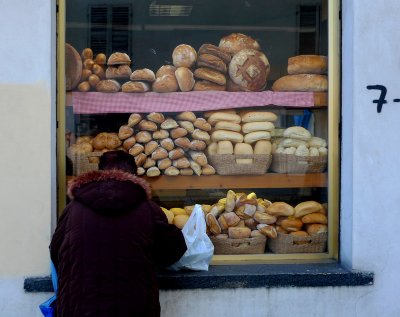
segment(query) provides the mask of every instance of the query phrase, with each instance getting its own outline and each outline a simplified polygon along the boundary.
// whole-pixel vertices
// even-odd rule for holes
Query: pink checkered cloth
[[[310,107],[314,106],[314,96],[312,92],[275,92],[271,91],[253,92],[195,91],[185,92],[159,93],[154,92],[142,93],[125,93],[73,92],[73,109],[75,114],[116,113],[132,113],[167,112],[200,111],[235,108],[264,106],[269,105],[292,107]]]

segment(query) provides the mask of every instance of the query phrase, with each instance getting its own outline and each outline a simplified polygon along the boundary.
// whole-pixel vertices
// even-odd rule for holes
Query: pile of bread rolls
[[[272,91],[304,91],[323,92],[328,90],[328,80],[326,75],[328,67],[328,60],[326,56],[318,55],[298,55],[288,59],[287,75],[280,78],[275,81],[272,87]]]
[[[213,236],[218,239],[239,239],[255,237],[262,235],[272,239],[277,238],[278,233],[304,237],[320,233],[327,232],[327,221],[326,210],[323,205],[315,201],[305,201],[298,204],[294,207],[285,202],[272,202],[266,199],[258,198],[254,192],[249,194],[243,193],[236,193],[232,190],[229,190],[226,196],[212,205],[201,205],[206,221],[208,235]],[[195,205],[169,209],[161,207],[165,213],[170,224],[173,224],[182,229],[189,217]]]
[[[102,53],[97,54],[94,58],[93,52],[91,48],[84,48],[81,53],[82,65],[83,69],[82,70],[80,82],[76,88],[80,91],[85,92],[96,89],[96,85],[102,80],[106,79],[105,71],[106,63],[106,54]]]
[[[300,156],[311,156],[315,157],[322,156],[326,156],[328,151],[327,148],[327,144],[326,140],[318,137],[312,136],[311,132],[304,128],[300,126],[294,126],[284,129],[282,137],[275,138],[272,145],[272,154],[286,154]]]
[[[224,154],[234,154],[236,155],[247,154],[251,155],[256,154],[271,155],[271,133],[275,128],[273,122],[277,120],[276,114],[266,111],[245,111],[237,113],[233,110],[207,112],[204,116],[208,117],[208,121],[213,128],[211,139],[212,143],[209,144],[206,151],[208,156]],[[252,164],[253,159],[237,158],[236,161],[237,164]]]
[[[178,114],[174,117],[166,117],[161,113],[152,112],[154,113],[142,114],[137,113],[131,114],[126,125],[120,127],[118,135],[124,149],[134,156],[138,169],[138,175],[146,175],[150,177],[154,177],[162,174],[170,176],[185,175],[210,175],[215,174],[215,169],[209,164],[204,151],[210,139],[209,131],[211,130],[211,125],[203,118],[199,118],[192,112],[183,112]]]

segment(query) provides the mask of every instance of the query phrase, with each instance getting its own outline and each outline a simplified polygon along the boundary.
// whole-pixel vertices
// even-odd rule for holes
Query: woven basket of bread
[[[301,174],[306,173],[321,173],[325,171],[327,164],[327,156],[300,156],[288,154],[276,153],[272,157],[272,161],[270,169],[272,171],[278,173]]]
[[[325,252],[327,243],[327,232],[315,234],[308,236],[304,237],[287,234],[283,233],[278,233],[277,239],[268,239],[268,248],[274,253],[282,254],[291,253],[318,253]]]
[[[267,238],[264,236],[258,236],[258,237],[239,239],[233,239],[229,238],[225,239],[221,239],[214,237],[210,237],[211,240],[214,246],[214,254],[263,254],[265,251]]]
[[[209,155],[208,158],[211,164],[219,175],[254,175],[265,174],[270,166],[272,159],[272,155],[256,154],[243,154],[239,155],[223,154],[218,154],[214,155]],[[253,162],[242,164],[244,163],[237,163],[237,159],[249,159]]]
[[[70,154],[67,156],[71,159],[73,166],[73,175],[77,176],[84,173],[95,170],[99,170],[99,166],[98,162],[100,157],[103,153],[104,152],[89,152],[91,153]]]

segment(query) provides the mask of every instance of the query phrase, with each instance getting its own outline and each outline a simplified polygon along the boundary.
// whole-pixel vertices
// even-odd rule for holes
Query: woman
[[[51,258],[58,272],[57,316],[74,317],[109,317],[160,316],[159,291],[156,276],[156,268],[166,267],[179,260],[186,250],[186,245],[181,231],[173,225],[169,225],[165,213],[151,200],[151,188],[145,180],[135,176],[136,166],[133,156],[121,151],[113,151],[104,153],[100,159],[99,170],[80,175],[69,185],[68,194],[72,200],[67,206],[59,221],[50,245]]]

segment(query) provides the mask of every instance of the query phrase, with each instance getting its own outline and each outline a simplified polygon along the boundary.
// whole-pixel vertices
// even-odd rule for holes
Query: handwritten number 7
[[[377,104],[377,111],[379,114],[382,110],[383,104],[386,104],[387,102],[385,99],[387,93],[387,89],[385,86],[381,85],[368,85],[367,88],[369,90],[373,89],[378,90],[380,90],[381,93],[380,94],[379,99],[374,99],[373,102]]]

